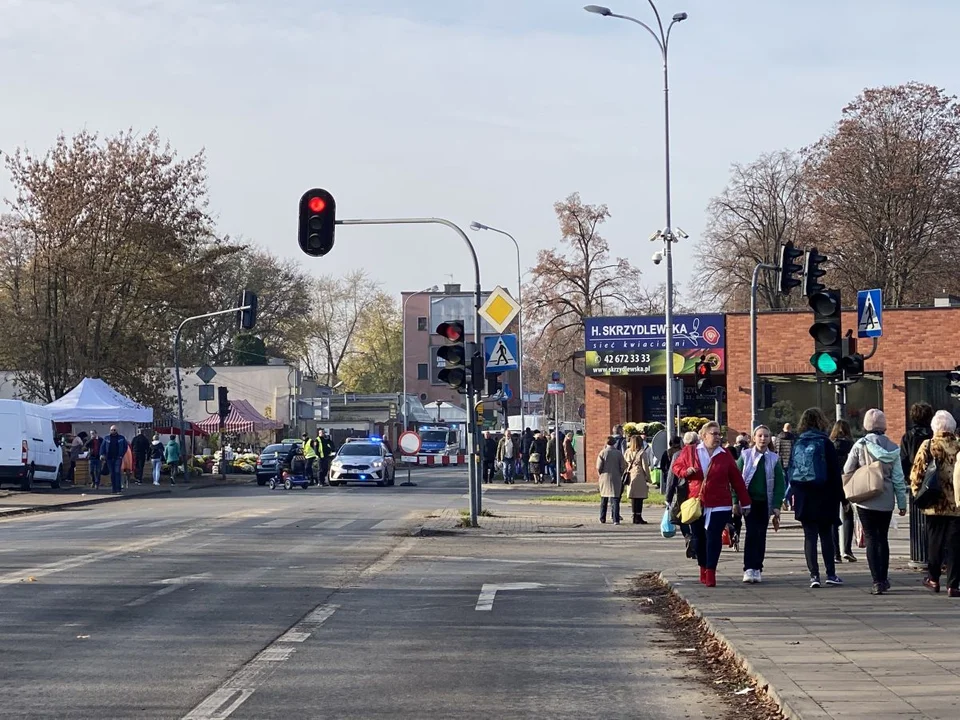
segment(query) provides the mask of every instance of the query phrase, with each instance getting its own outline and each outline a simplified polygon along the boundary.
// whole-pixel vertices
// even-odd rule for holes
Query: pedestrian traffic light
[[[948,374],[948,392],[951,397],[955,399],[960,398],[960,364],[955,369]]]
[[[229,414],[231,407],[228,397],[228,387],[220,386],[217,388],[218,392],[218,414],[222,421]]]
[[[247,309],[237,310],[237,323],[239,329],[248,330],[253,329],[256,319],[258,308],[258,298],[257,294],[249,290],[244,290],[241,294],[239,301],[239,307]]]
[[[299,246],[306,254],[316,257],[325,255],[333,248],[334,242],[335,220],[336,203],[333,197],[328,191],[321,189],[313,189],[308,191],[301,197],[299,209]]]
[[[465,392],[467,384],[467,350],[465,340],[464,321],[442,322],[436,329],[436,333],[452,344],[440,346],[437,350],[437,358],[444,361],[444,365],[438,374],[438,380],[461,392]]]
[[[852,330],[848,330],[846,335],[841,342],[841,361],[840,366],[845,380],[859,380],[864,374],[865,357],[857,352],[857,339],[852,336]]]
[[[706,362],[705,357],[701,355],[701,360],[695,364],[696,386],[696,391],[698,395],[709,394],[713,388],[711,376],[712,372],[712,367],[709,362]]]
[[[803,270],[803,266],[795,262],[805,253],[794,247],[793,241],[788,241],[781,245],[779,263],[779,290],[781,294],[788,295],[791,289],[799,286],[802,282],[795,275]]]
[[[494,397],[501,391],[502,387],[499,373],[490,373],[485,375],[485,390],[484,397]]]
[[[803,295],[808,297],[824,290],[826,286],[818,280],[825,275],[826,271],[820,266],[827,261],[827,257],[818,253],[815,247],[805,251],[802,281]]]
[[[808,297],[808,303],[814,313],[814,322],[808,331],[815,341],[815,351],[810,360],[820,378],[837,378],[841,372],[842,340],[841,295],[838,290],[823,290]]]

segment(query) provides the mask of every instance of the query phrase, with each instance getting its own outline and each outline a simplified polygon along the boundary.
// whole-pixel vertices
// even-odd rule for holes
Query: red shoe
[[[707,580],[707,571],[705,567],[700,567],[700,580],[701,584],[706,584]]]
[[[716,587],[716,570],[710,570],[708,569],[704,571],[706,576],[704,584],[708,587]]]

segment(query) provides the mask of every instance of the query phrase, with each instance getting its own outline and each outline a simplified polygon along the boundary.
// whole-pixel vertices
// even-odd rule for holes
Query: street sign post
[[[492,326],[496,332],[503,333],[520,311],[520,306],[503,287],[497,285],[477,313]]]
[[[857,311],[858,327],[858,338],[877,338],[882,336],[882,292],[880,288],[875,289],[858,291]]]
[[[487,373],[498,373],[518,369],[518,353],[517,336],[513,334],[506,334],[494,337],[488,337],[484,339],[484,350],[485,368]]]

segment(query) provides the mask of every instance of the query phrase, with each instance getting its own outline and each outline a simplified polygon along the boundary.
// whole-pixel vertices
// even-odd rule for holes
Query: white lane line
[[[357,518],[351,518],[347,519],[331,519],[325,520],[313,526],[310,528],[316,530],[325,529],[333,529],[331,530],[341,529],[353,522]]]
[[[167,534],[123,544],[109,550],[95,552],[46,564],[14,571],[0,575],[0,586],[14,584],[24,581],[28,577],[38,578],[81,567],[103,560],[120,556],[129,553],[136,552],[184,539],[210,530],[214,526],[251,517],[249,510],[243,510],[214,518],[211,523],[193,527]]]
[[[182,586],[174,585],[169,585],[125,604],[126,607],[136,607],[144,605],[152,601],[153,600],[178,590]]]
[[[304,617],[300,622],[277,639],[257,655],[182,719],[184,720],[225,720],[249,698],[259,686],[266,682],[275,670],[295,652],[295,648],[286,644],[304,642],[338,609],[338,605],[321,605]]]
[[[484,584],[481,589],[475,609],[477,611],[492,611],[495,598],[498,591],[513,591],[537,589],[545,586],[539,583],[509,583],[505,584]]]
[[[293,524],[301,520],[298,518],[291,519],[287,518],[279,518],[256,525],[257,528],[282,527]]]
[[[190,575],[164,579],[152,583],[166,586],[147,595],[126,603],[126,607],[135,607],[143,605],[155,599],[170,593],[182,587],[210,577],[210,573],[204,573],[197,575]]]

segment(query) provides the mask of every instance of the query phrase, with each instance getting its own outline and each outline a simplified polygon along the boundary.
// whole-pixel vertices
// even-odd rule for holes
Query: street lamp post
[[[410,294],[403,300],[401,313],[402,317],[402,373],[403,377],[402,384],[403,389],[402,404],[403,428],[406,432],[408,423],[407,410],[407,399],[406,350],[406,315],[405,311],[407,302],[413,297],[421,294],[437,292],[438,286],[434,285],[430,287]]]
[[[606,17],[612,17],[629,21],[641,26],[654,38],[661,52],[663,68],[664,111],[665,173],[665,204],[666,226],[662,232],[662,236],[665,246],[664,256],[666,268],[665,324],[666,364],[666,396],[667,438],[668,442],[674,435],[673,420],[673,304],[674,298],[672,256],[672,244],[675,240],[672,222],[671,199],[670,142],[668,52],[670,35],[674,25],[687,19],[688,15],[684,12],[674,14],[670,23],[665,29],[658,10],[653,0],[647,0],[657,20],[657,32],[644,22],[632,17],[614,13],[607,7],[592,5],[585,6],[586,11]]]
[[[517,257],[517,284],[518,290],[517,301],[521,308],[518,314],[518,378],[520,402],[520,412],[521,418],[520,427],[522,431],[525,426],[525,421],[523,373],[523,315],[522,286],[522,275],[520,253],[518,242],[511,234],[499,229],[474,221],[470,226],[473,231],[489,230],[508,237],[515,245]]]

